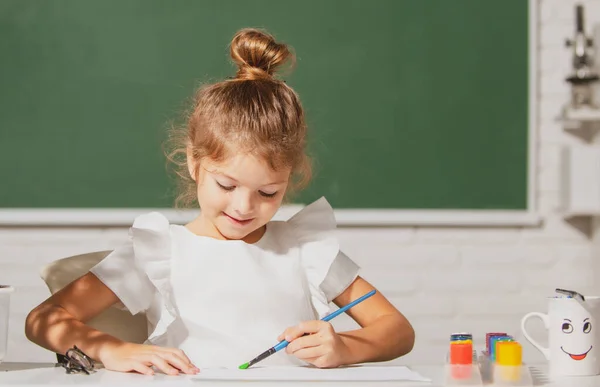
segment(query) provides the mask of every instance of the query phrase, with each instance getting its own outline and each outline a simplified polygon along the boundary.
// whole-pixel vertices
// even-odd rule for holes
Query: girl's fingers
[[[318,346],[321,344],[322,340],[318,335],[314,334],[300,337],[290,342],[286,348],[286,352],[289,354],[295,354],[299,350],[304,348],[308,348]]]
[[[164,373],[168,375],[175,375],[179,374],[179,371],[175,368],[170,365],[166,360],[159,355],[157,354],[152,354],[149,360],[152,364],[158,368]]]
[[[280,335],[278,336],[277,340],[280,341],[285,340],[289,341],[293,340],[294,337],[295,339],[298,329],[297,331],[297,327],[289,327]]]
[[[279,336],[279,341],[284,339],[290,342],[306,334],[311,334],[319,332],[321,330],[326,328],[330,323],[318,320],[311,320],[309,321],[305,321],[296,326],[292,327],[286,329],[283,334]]]
[[[324,355],[322,347],[318,346],[314,346],[312,347],[302,348],[293,353],[295,357],[309,362]]]
[[[192,368],[198,368],[194,365],[193,365],[191,361],[188,357],[183,350],[176,348],[168,348],[167,350],[182,359],[182,360],[185,364],[189,364]]]
[[[172,365],[176,367],[180,370],[188,374],[196,374],[196,368],[188,361],[177,354],[173,352],[165,352],[162,356]]]
[[[149,367],[141,363],[137,362],[135,362],[132,367],[133,370],[141,374],[150,376],[154,375],[154,371]]]
[[[301,322],[298,327],[298,328],[303,334],[306,333],[313,334],[311,333],[316,333],[323,329],[329,325],[329,322],[327,322],[319,320],[309,320],[311,321],[307,321]]]

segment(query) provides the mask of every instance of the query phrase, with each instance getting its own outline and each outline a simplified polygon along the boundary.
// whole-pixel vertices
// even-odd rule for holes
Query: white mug
[[[0,285],[0,364],[5,356],[7,351],[8,331],[10,301],[11,294],[14,290],[14,288],[9,286],[4,285]]]
[[[600,374],[600,297],[594,296],[585,296],[585,308],[575,298],[561,297],[548,297],[548,314],[534,312],[526,314],[521,320],[521,329],[526,339],[540,351],[549,362],[549,373],[551,377],[572,376],[590,376]],[[549,332],[548,347],[544,347],[531,338],[525,327],[526,321],[533,317],[541,318]]]

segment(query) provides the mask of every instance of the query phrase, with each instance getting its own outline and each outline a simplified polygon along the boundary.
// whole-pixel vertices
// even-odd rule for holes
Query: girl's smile
[[[246,226],[250,224],[254,219],[255,218],[243,219],[239,219],[232,216],[231,216],[225,212],[222,213],[235,225],[242,226]]]

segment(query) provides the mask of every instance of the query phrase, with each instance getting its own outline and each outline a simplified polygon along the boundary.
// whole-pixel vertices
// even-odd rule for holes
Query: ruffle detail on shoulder
[[[340,248],[336,230],[337,226],[333,209],[325,198],[321,198],[306,206],[287,221],[293,228],[301,249],[301,261],[306,273],[310,289],[312,304],[321,318],[328,313],[330,301],[321,286],[325,280],[331,267],[339,252]]]
[[[164,334],[169,326],[177,317],[178,313],[174,299],[171,281],[171,247],[170,226],[168,221],[162,214],[154,212],[137,216],[130,231],[132,237],[135,260],[140,270],[146,274],[161,296],[161,309],[158,324],[147,340],[151,340]]]

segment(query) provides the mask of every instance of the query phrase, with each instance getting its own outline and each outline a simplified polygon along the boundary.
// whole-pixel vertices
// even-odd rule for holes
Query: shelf
[[[567,106],[563,110],[561,119],[569,121],[600,121],[600,108],[581,108],[575,109]]]
[[[600,144],[581,144],[577,145],[566,145],[561,149],[560,160],[560,179],[561,183],[560,190],[560,207],[564,218],[572,218],[579,217],[596,216],[600,215]]]
[[[566,219],[583,217],[587,217],[594,216],[592,217],[600,216],[600,210],[598,209],[590,209],[586,210],[572,210],[562,213],[562,217]]]

